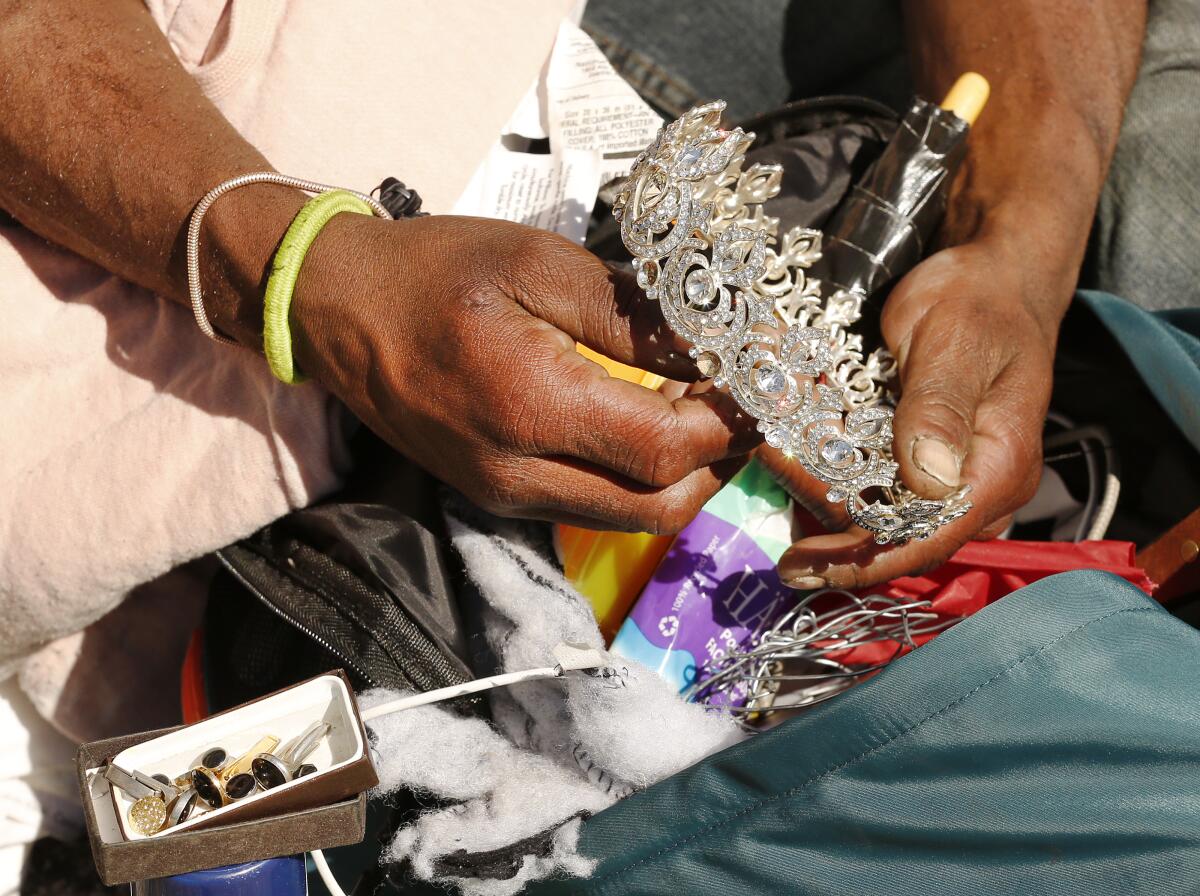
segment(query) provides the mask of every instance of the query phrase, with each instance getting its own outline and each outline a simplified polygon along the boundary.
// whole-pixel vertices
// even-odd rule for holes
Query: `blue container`
[[[307,896],[305,856],[301,855],[280,857],[156,879],[134,882],[132,889],[133,896]]]

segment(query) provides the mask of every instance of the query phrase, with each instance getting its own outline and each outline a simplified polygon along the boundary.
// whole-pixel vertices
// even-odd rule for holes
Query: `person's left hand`
[[[1042,429],[1051,391],[1053,357],[1059,321],[1071,293],[1073,277],[1040,274],[1008,244],[995,236],[937,252],[904,277],[886,301],[882,319],[884,338],[899,363],[902,391],[894,422],[894,451],[901,481],[922,497],[941,498],[968,482],[973,510],[927,539],[896,547],[877,546],[869,532],[850,524],[843,505],[825,501],[826,486],[807,475],[799,464],[764,446],[759,456],[832,533],[798,540],[779,561],[780,577],[798,588],[867,586],[937,566],[969,539],[992,537],[1005,529],[1012,513],[1032,497],[1040,478]]]

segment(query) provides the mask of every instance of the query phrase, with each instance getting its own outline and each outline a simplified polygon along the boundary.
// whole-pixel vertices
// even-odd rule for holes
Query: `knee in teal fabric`
[[[1081,290],[1076,297],[1092,310],[1122,347],[1133,365],[1162,407],[1192,444],[1200,451],[1200,308],[1177,309],[1150,313],[1112,294]]]
[[[1101,572],[1073,572],[1041,580],[978,613],[846,694],[738,747],[723,752],[595,817],[584,826],[582,850],[601,861],[591,879],[549,882],[529,892],[701,896],[748,893],[861,894],[1195,894],[1200,887],[1200,633],[1175,619],[1126,582]]]

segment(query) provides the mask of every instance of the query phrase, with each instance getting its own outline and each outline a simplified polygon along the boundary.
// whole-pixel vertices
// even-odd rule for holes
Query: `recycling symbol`
[[[679,627],[679,620],[677,616],[673,615],[669,615],[662,618],[659,623],[659,629],[662,635],[669,638],[674,636],[677,632]]]

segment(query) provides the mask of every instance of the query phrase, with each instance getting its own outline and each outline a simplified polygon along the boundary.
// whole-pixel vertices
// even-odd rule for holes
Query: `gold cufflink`
[[[232,762],[224,764],[219,772],[201,765],[190,771],[190,783],[200,799],[212,808],[216,809],[249,795],[255,789],[255,781],[252,775],[247,774],[255,757],[261,753],[268,752],[276,748],[280,742],[277,737],[269,735],[262,738],[246,753]]]

